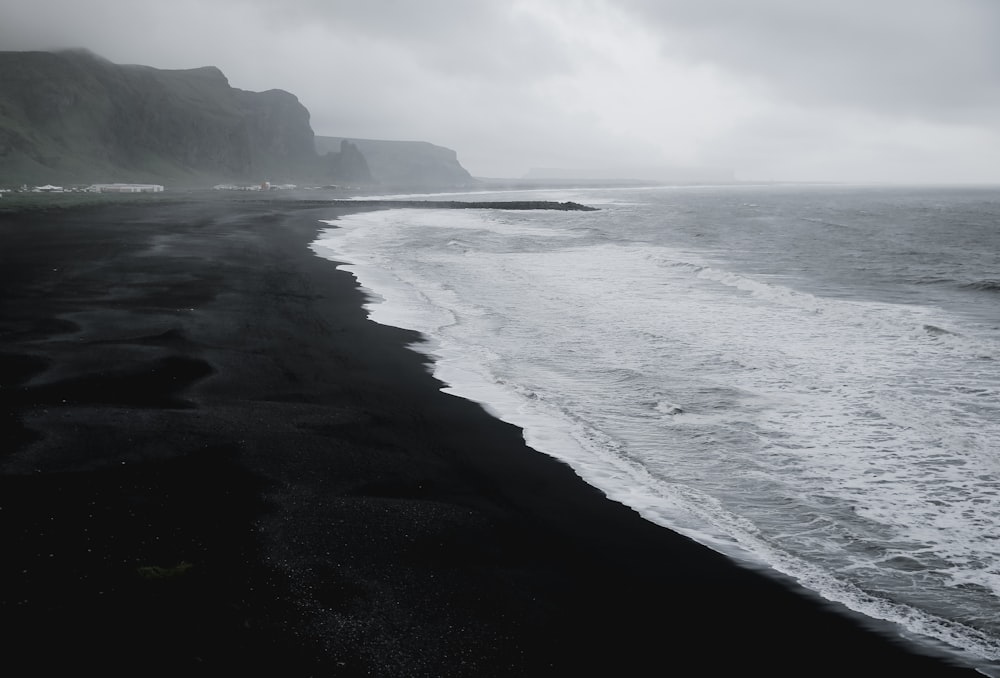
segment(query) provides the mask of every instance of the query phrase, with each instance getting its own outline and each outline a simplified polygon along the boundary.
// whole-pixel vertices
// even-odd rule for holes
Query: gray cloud
[[[532,166],[606,167],[690,163],[732,166],[742,178],[809,179],[1000,180],[1000,3],[993,0],[361,0],[174,0],[168,3],[139,0],[0,0],[0,49],[42,49],[81,45],[120,63],[142,63],[166,69],[218,65],[235,86],[255,90],[279,88],[294,92],[310,110],[318,134],[361,137],[421,139],[453,147],[473,174],[518,176]]]
[[[440,75],[476,79],[486,78],[506,80],[537,77],[572,70],[572,64],[560,50],[556,41],[530,13],[517,11],[510,3],[437,0],[372,2],[368,0],[290,0],[280,3],[263,0],[227,0],[232,4],[247,7],[255,7],[266,15],[273,25],[286,27],[321,26],[333,37],[372,44],[391,44],[409,59]]]
[[[666,55],[708,62],[754,80],[778,96],[809,105],[845,105],[897,114],[943,120],[985,120],[995,115],[1000,102],[1000,4],[992,0],[839,0],[835,2],[803,2],[795,0],[700,0],[623,0],[623,6],[658,28]]]

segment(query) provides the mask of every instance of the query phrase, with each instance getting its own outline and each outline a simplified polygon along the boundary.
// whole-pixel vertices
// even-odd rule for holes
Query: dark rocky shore
[[[335,207],[358,208],[377,208],[381,209],[400,208],[451,209],[490,209],[535,210],[586,211],[597,211],[597,208],[570,201],[559,202],[555,201],[485,201],[477,202],[388,199],[381,200],[331,200],[331,205]]]
[[[322,223],[346,208],[228,201],[79,208],[55,213],[0,214],[0,604],[6,676],[52,675],[66,668],[108,676],[272,676],[815,675],[974,675],[936,659],[920,656],[817,601],[646,521],[579,480],[567,466],[525,447],[519,430],[492,418],[475,404],[441,393],[423,357],[406,348],[418,335],[368,322],[354,278],[307,249]]]

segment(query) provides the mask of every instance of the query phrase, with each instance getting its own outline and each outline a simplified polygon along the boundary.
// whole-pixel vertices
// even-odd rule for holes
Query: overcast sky
[[[0,50],[86,47],[117,63],[139,63],[167,69],[217,65],[236,87],[252,90],[286,89],[310,109],[315,133],[347,137],[427,140],[457,150],[461,163],[476,176],[521,177],[530,167],[627,168],[662,166],[714,166],[732,168],[740,179],[924,182],[1000,182],[1000,0],[282,0],[0,0]]]

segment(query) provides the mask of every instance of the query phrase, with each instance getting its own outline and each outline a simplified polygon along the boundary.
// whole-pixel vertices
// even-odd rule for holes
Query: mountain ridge
[[[256,93],[232,88],[222,71],[212,66],[185,70],[167,70],[139,65],[118,65],[82,49],[57,52],[0,52],[0,181],[87,181],[168,180],[181,183],[220,178],[260,180],[262,174],[288,175],[320,171],[320,164],[313,151],[308,112],[292,94],[279,90]]]
[[[371,185],[376,183],[364,153],[350,139],[319,151],[308,112],[295,95],[280,89],[253,92],[232,87],[223,71],[214,66],[171,70],[133,64],[115,64],[83,47],[58,51],[0,52],[0,185],[111,182],[150,182],[184,186],[205,186],[220,182],[257,182]],[[428,176],[443,175],[431,165],[427,167]]]

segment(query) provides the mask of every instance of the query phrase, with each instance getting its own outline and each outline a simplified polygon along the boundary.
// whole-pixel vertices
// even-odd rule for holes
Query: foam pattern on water
[[[313,245],[318,254],[343,262],[375,296],[368,306],[372,320],[424,332],[439,377],[453,393],[482,402],[496,415],[523,428],[529,445],[569,462],[583,478],[644,515],[732,555],[765,563],[831,600],[990,660],[1000,660],[1000,543],[994,527],[1000,523],[1000,376],[997,343],[941,309],[857,299],[830,299],[794,288],[779,276],[750,275],[731,269],[716,254],[606,236],[607,214],[397,210],[346,216]]]

